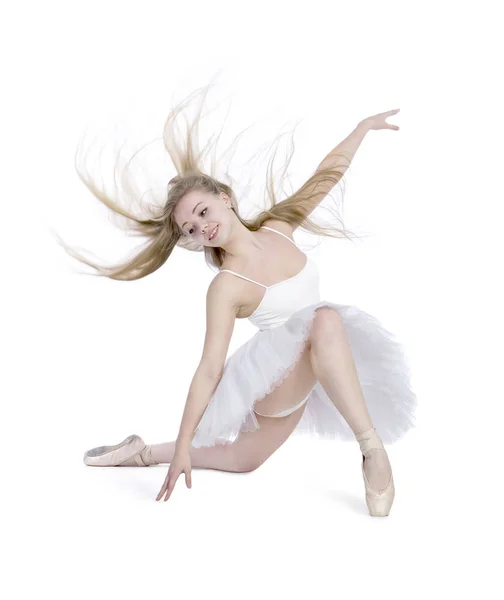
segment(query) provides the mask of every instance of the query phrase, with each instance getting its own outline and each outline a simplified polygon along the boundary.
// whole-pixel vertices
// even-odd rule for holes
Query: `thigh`
[[[290,409],[298,404],[305,398],[315,385],[316,381],[316,377],[313,371],[310,354],[312,345],[308,342],[300,356],[293,367],[291,372],[284,378],[282,382],[263,398],[257,401],[254,406],[261,415],[266,416],[273,416],[286,410]]]
[[[329,344],[331,340],[337,333],[338,329],[342,324],[341,317],[333,307],[323,306],[317,309],[304,350],[288,376],[268,395],[254,404],[260,414],[264,416],[273,416],[291,408],[298,404],[306,397],[318,381],[313,371],[311,353],[317,348]]]
[[[317,382],[311,366],[310,355],[310,344],[308,344],[289,375],[284,379],[282,383],[263,399],[255,403],[262,415],[255,414],[260,426],[255,432],[242,432],[233,445],[237,461],[241,470],[247,471],[257,468],[285,442],[296,427],[304,412],[306,403],[292,413],[284,417],[262,416],[263,415],[273,415],[299,404],[309,393]]]

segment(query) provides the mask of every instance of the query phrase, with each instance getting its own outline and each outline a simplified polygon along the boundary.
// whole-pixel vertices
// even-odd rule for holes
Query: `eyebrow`
[[[203,202],[200,202],[196,204],[192,211],[192,213],[193,215],[198,205],[202,203]],[[187,221],[182,224],[182,228],[186,225]]]

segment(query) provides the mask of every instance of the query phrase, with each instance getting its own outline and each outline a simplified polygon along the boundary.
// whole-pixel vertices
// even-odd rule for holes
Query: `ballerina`
[[[281,202],[274,201],[273,206],[248,222],[240,216],[237,199],[231,187],[203,169],[190,132],[185,150],[175,144],[170,127],[180,108],[172,111],[165,124],[164,142],[179,174],[170,180],[165,205],[144,219],[123,208],[89,179],[79,176],[99,200],[126,218],[131,228],[150,238],[151,243],[128,262],[117,267],[98,266],[62,243],[71,256],[94,268],[99,275],[120,280],[135,280],[156,271],[167,259],[176,245],[195,251],[204,251],[208,263],[219,269],[208,288],[206,299],[206,333],[201,358],[190,386],[176,441],[148,445],[134,433],[118,444],[86,450],[83,463],[90,466],[146,466],[163,463],[171,465],[155,501],[169,499],[182,472],[188,488],[192,486],[192,466],[236,472],[252,471],[262,464],[293,434],[307,434],[320,438],[358,441],[362,459],[361,466],[369,515],[388,516],[395,496],[394,479],[384,443],[393,443],[413,426],[416,397],[411,389],[409,368],[402,346],[377,319],[357,307],[320,299],[318,266],[296,246],[293,234],[297,227],[328,236],[335,235],[335,228],[323,228],[312,221],[309,216],[341,179],[368,131],[400,129],[386,122],[387,118],[399,112],[399,108],[365,118],[319,165],[312,177],[295,193]],[[258,328],[254,336],[227,357],[235,319],[246,318]]]

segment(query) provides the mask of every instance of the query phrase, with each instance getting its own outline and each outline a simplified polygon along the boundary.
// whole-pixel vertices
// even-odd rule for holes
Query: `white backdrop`
[[[2,335],[3,523],[4,558],[3,597],[82,598],[265,598],[290,597],[395,599],[487,594],[498,585],[492,538],[502,525],[501,497],[497,495],[501,458],[502,266],[502,96],[497,56],[503,51],[496,2],[311,2],[299,8],[289,2],[101,2],[12,3],[1,26],[4,91],[2,95]],[[253,124],[230,167],[241,192],[240,161],[301,119],[295,134],[295,153],[289,172],[293,186],[301,185],[323,158],[366,116],[397,108],[401,111],[388,121],[401,129],[368,132],[347,172],[343,211],[346,227],[366,237],[356,242],[314,238],[298,229],[294,238],[320,265],[322,299],[357,305],[374,315],[405,344],[419,401],[416,429],[388,449],[396,484],[396,498],[389,518],[371,519],[365,506],[358,445],[290,439],[257,471],[241,475],[194,468],[191,491],[181,475],[169,502],[154,502],[169,467],[92,469],[81,462],[85,449],[118,442],[135,432],[151,443],[174,440],[204,337],[206,288],[214,275],[200,254],[177,250],[160,270],[137,282],[119,282],[75,273],[86,268],[67,256],[48,231],[52,226],[68,244],[89,250],[106,265],[123,259],[141,240],[125,236],[76,175],[73,160],[80,136],[91,127],[109,148],[124,138],[136,147],[159,136],[172,103],[205,84],[220,71],[209,106],[222,105],[206,122],[201,134],[217,132],[231,103],[224,140]],[[162,154],[160,141],[149,150],[145,189],[161,185],[176,173],[155,162]],[[264,169],[258,169],[245,193],[244,206],[262,205]],[[230,353],[256,331],[248,321],[236,322]],[[286,154],[280,152],[275,165],[280,167]]]

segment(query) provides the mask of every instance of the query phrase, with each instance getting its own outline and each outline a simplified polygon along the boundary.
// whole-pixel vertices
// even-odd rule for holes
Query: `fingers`
[[[167,488],[168,476],[167,476],[163,485],[161,489],[156,498],[156,502],[157,501],[162,497],[165,492],[166,488]]]
[[[170,466],[167,475],[161,489],[156,498],[157,502],[163,495],[168,488],[171,479],[173,475],[173,473]]]
[[[169,499],[174,488],[177,480],[181,472],[177,472],[176,475],[171,477],[169,482],[166,496],[164,500],[165,502]]]
[[[166,494],[164,501],[167,501],[170,497],[172,493],[179,476],[181,475],[182,471],[174,470],[168,472],[163,485],[161,489],[156,498],[156,501],[160,500],[166,492]],[[185,476],[186,486],[190,489],[192,486],[191,468],[190,467],[185,470]]]
[[[166,493],[166,495],[163,501],[167,501],[170,497],[175,486],[177,480],[181,472],[177,472],[173,471],[175,472],[169,473],[156,499],[158,500]]]

